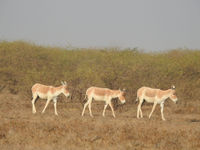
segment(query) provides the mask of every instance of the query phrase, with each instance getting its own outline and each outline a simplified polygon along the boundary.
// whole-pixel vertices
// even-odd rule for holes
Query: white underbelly
[[[39,98],[43,99],[47,99],[47,94],[38,93]]]
[[[146,102],[150,103],[154,103],[155,99],[155,97],[147,97],[145,96],[144,98]]]
[[[93,96],[94,100],[99,101],[105,101],[109,98],[106,96]]]

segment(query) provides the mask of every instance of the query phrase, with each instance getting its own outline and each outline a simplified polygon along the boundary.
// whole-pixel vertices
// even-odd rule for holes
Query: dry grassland
[[[15,150],[19,149],[34,150],[38,149],[47,150],[53,150],[58,149],[62,150],[71,149],[75,150],[77,149],[98,150],[103,149],[110,150],[114,149],[119,150],[142,150],[140,149],[156,150],[160,149],[165,150],[196,150],[200,149],[200,116],[199,109],[200,104],[192,104],[184,108],[178,104],[177,105],[168,100],[165,107],[164,112],[167,121],[161,121],[160,110],[158,105],[150,121],[147,116],[153,106],[145,103],[142,108],[144,115],[144,119],[136,119],[136,104],[129,104],[120,106],[115,110],[117,118],[113,119],[110,108],[106,110],[106,118],[101,117],[104,103],[98,102],[94,102],[92,105],[92,110],[95,118],[90,118],[89,113],[87,108],[84,118],[80,115],[83,107],[81,103],[74,103],[60,96],[58,103],[58,110],[59,116],[54,116],[54,110],[52,102],[48,107],[44,115],[41,113],[46,101],[39,99],[36,104],[37,113],[34,116],[31,111],[32,107],[30,98],[19,95],[13,95],[5,90],[0,93],[0,150]]]

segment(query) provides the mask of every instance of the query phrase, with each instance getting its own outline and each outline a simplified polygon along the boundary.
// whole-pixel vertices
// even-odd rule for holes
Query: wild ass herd
[[[147,87],[142,87],[137,90],[137,96],[136,101],[140,101],[139,102],[137,109],[137,118],[143,118],[141,107],[144,101],[148,103],[153,103],[153,107],[151,112],[149,115],[149,120],[157,104],[160,104],[161,110],[161,114],[162,120],[165,120],[163,112],[165,100],[169,98],[174,102],[176,103],[178,99],[177,98],[175,94],[175,87],[174,85],[170,88],[172,89],[165,90],[155,89]],[[114,118],[116,117],[114,111],[111,101],[114,98],[118,98],[121,102],[123,105],[125,102],[125,89],[121,90],[112,90],[107,88],[91,87],[89,88],[88,88],[85,95],[85,99],[87,99],[87,101],[84,105],[83,112],[82,110],[82,115],[83,117],[86,108],[88,105],[90,116],[93,117],[91,109],[91,106],[92,100],[100,101],[104,101],[105,103],[102,115],[105,116],[105,111],[108,105],[110,106]],[[56,106],[57,104],[57,98],[60,94],[64,94],[67,97],[71,96],[70,95],[67,85],[66,80],[65,82],[61,82],[62,85],[58,87],[50,86],[43,85],[38,83],[33,85],[32,88],[32,113],[36,113],[35,102],[36,102],[38,98],[45,99],[47,99],[45,106],[42,112],[43,113],[44,113],[50,101],[53,100],[54,104],[55,115],[58,115]]]

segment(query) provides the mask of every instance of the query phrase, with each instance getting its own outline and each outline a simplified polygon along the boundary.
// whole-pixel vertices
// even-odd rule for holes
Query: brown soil
[[[104,149],[109,150],[114,149],[119,150],[130,149],[134,149],[138,150],[145,149],[155,150],[159,149],[166,150],[183,150],[200,149],[200,123],[199,104],[191,104],[190,107],[184,107],[180,104],[176,105],[169,100],[166,103],[164,110],[166,121],[162,121],[161,119],[159,106],[158,105],[150,120],[147,117],[151,110],[152,105],[146,104],[142,107],[144,118],[142,119],[136,119],[136,112],[137,104],[127,104],[123,106],[120,106],[115,110],[116,116],[115,120],[112,116],[111,110],[107,108],[105,119],[102,114],[104,103],[100,102],[93,102],[92,107],[94,118],[90,118],[87,108],[84,117],[81,118],[82,104],[78,103],[74,103],[62,98],[59,99],[57,108],[59,116],[54,115],[53,103],[50,103],[44,115],[41,113],[46,101],[39,99],[36,105],[37,112],[34,116],[32,112],[31,100],[20,95],[13,95],[5,91],[0,94],[0,149],[3,150],[11,149],[15,150],[20,149],[32,150],[39,149],[46,150],[87,149],[92,150]]]

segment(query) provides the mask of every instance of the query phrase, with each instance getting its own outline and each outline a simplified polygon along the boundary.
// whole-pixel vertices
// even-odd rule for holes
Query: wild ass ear
[[[60,82],[62,83],[60,84],[65,85],[63,81]]]
[[[67,86],[67,82],[65,80],[64,82],[65,86]]]
[[[174,90],[175,88],[174,84],[173,86],[172,84],[171,89]]]
[[[126,92],[126,89],[124,87],[122,91],[125,92]]]

